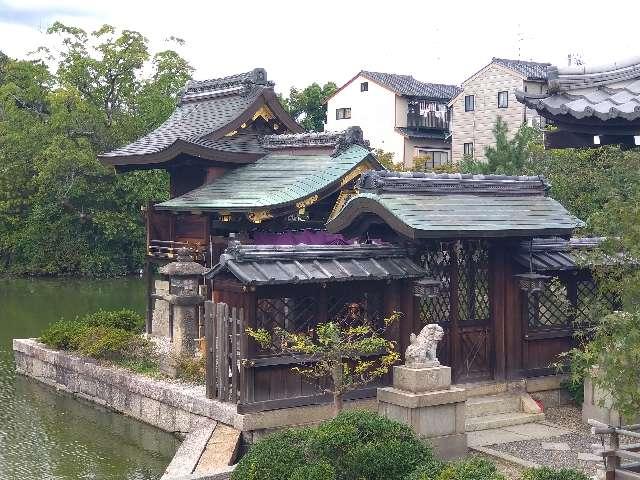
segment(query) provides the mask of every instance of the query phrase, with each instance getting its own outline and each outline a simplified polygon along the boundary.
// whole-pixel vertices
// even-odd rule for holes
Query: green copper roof
[[[330,232],[357,233],[372,222],[383,222],[399,233],[410,238],[444,238],[570,235],[572,230],[583,225],[581,221],[569,213],[560,203],[545,195],[546,184],[540,177],[460,176],[401,174],[390,172],[370,172],[361,177],[360,185],[364,192],[353,197],[336,217],[327,224]]]
[[[340,154],[334,157],[330,155],[294,155],[272,154],[258,159],[255,163],[239,167],[211,183],[168,201],[156,205],[156,209],[191,211],[195,210],[212,211],[241,212],[278,207],[284,207],[298,202],[333,186],[339,188],[341,179],[367,158],[371,154],[367,149],[358,145],[352,145]]]

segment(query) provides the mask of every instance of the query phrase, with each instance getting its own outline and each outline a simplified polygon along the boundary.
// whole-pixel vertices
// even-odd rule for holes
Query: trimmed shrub
[[[242,457],[232,475],[232,480],[293,480],[293,478],[301,478],[300,474],[304,473],[304,468],[312,463],[306,456],[306,445],[312,431],[308,429],[290,429],[269,435],[252,446],[247,454]],[[293,476],[294,472],[297,477]]]
[[[303,430],[289,430],[271,435],[256,443],[241,460],[232,476],[232,480],[301,480],[305,478],[323,480],[405,480],[418,466],[433,463],[433,455],[430,446],[418,438],[408,426],[385,418],[369,411],[349,411],[340,413],[336,418],[326,421],[315,428]]]
[[[370,480],[403,479],[419,465],[433,461],[433,454],[429,445],[418,438],[407,425],[387,419],[372,412],[358,410],[342,412],[334,419],[323,422],[313,433],[309,448],[319,456],[324,458],[333,465],[340,479],[353,480],[364,478]]]
[[[145,322],[143,316],[132,310],[126,309],[109,311],[105,310],[100,310],[82,317],[80,321],[92,326],[96,326],[111,327],[131,332],[139,333],[143,331]]]
[[[74,321],[60,320],[49,325],[40,335],[39,340],[48,346],[57,349],[69,349],[74,350],[78,348],[79,339],[88,327],[85,323]]]
[[[481,457],[472,456],[450,464],[443,469],[433,480],[507,480],[504,476],[498,472],[494,463]]]
[[[204,384],[205,380],[206,358],[203,354],[196,357],[185,355],[178,358],[177,365],[178,363],[178,377],[194,383]]]
[[[289,478],[289,480],[336,480],[336,474],[333,467],[327,462],[323,461],[319,461],[312,464],[308,464],[295,469]]]
[[[137,355],[137,347],[141,347],[144,340],[135,334],[125,330],[108,326],[89,326],[84,330],[79,339],[77,349],[79,353],[90,357],[114,360]]]
[[[590,477],[579,471],[572,469],[566,469],[554,470],[547,467],[540,467],[542,468],[527,469],[522,476],[523,480],[589,480]]]
[[[436,480],[441,472],[445,469],[447,465],[446,463],[436,459],[430,462],[420,466],[406,479],[409,480]]]

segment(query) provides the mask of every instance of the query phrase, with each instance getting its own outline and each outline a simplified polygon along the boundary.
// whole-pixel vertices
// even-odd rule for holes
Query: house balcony
[[[425,129],[449,131],[449,112],[435,112],[429,111],[425,116],[415,112],[407,112],[407,128],[418,129]]]

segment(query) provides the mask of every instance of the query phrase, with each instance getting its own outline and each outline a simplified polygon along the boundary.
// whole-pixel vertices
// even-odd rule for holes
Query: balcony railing
[[[420,115],[419,113],[409,112],[407,114],[407,127],[410,128],[426,129],[445,130],[449,130],[449,116],[448,112],[439,112],[439,114],[431,111],[424,115]]]

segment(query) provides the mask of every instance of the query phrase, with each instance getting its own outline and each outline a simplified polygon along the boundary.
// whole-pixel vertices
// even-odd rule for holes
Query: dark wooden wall
[[[361,303],[368,316],[381,325],[383,319],[393,313],[413,306],[413,298],[408,284],[404,281],[384,282],[372,281],[331,284],[268,286],[253,288],[247,288],[231,278],[214,280],[213,300],[244,309],[246,323],[248,327],[273,329],[275,322],[288,330],[304,331],[318,323],[329,321],[332,317],[341,316],[347,311],[342,306],[355,302]],[[247,347],[248,362],[244,363],[246,401],[237,408],[244,412],[265,410],[330,402],[332,398],[323,391],[327,382],[305,379],[291,370],[300,360],[260,349],[256,343],[249,339]],[[406,347],[414,316],[410,314],[402,316],[402,320],[387,330],[387,336],[398,343],[398,349],[403,352]],[[367,398],[376,396],[376,387],[391,384],[391,373],[375,384],[349,393],[345,398]],[[287,312],[295,312],[285,321],[298,323],[284,325],[282,301],[288,301]],[[269,323],[275,317],[274,324]]]

